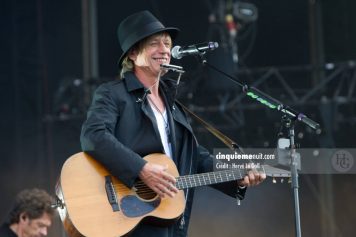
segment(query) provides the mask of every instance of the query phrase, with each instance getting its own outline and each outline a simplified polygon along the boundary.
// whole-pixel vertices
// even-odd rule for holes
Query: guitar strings
[[[223,182],[227,181],[234,180],[236,179],[235,174],[236,176],[237,174],[240,179],[242,176],[240,170],[238,174],[237,171],[227,170],[228,171],[212,172],[203,174],[195,175],[189,175],[185,176],[177,177],[177,186],[179,186],[179,183],[186,183],[188,187],[189,186],[196,185],[202,185],[202,181],[204,185],[205,184],[209,184],[214,183],[211,181],[212,179],[216,182]],[[138,181],[134,186],[134,187],[139,188],[144,188],[151,189],[142,181]],[[210,182],[207,183],[206,181],[210,181]],[[190,185],[187,184],[189,183]]]
[[[236,180],[235,174],[238,178],[242,178],[241,170],[224,170],[216,172],[210,172],[201,174],[189,175],[177,177],[177,181],[175,186],[179,189],[181,189],[200,186],[210,184],[229,181]],[[134,190],[141,198],[146,199],[151,199],[157,196],[158,194],[150,188],[141,180],[135,183],[134,188],[137,190]],[[115,190],[119,192],[124,192],[128,190],[128,188],[119,183],[113,183]],[[262,169],[264,170],[264,166]]]
[[[199,186],[210,184],[218,182],[223,182],[232,180],[236,180],[235,174],[236,176],[237,174],[238,178],[242,178],[241,171],[239,170],[225,170],[223,171],[215,172],[203,173],[205,174],[189,175],[185,176],[177,177],[177,182],[176,187],[179,188]],[[139,181],[133,186],[138,189],[137,192],[155,192],[150,188],[142,181]],[[114,183],[115,188],[120,188],[120,184],[116,185]],[[126,189],[126,187],[122,187],[122,189]],[[212,182],[212,178],[214,181],[216,182]]]
[[[182,189],[200,186],[212,184],[222,182],[230,181],[239,179],[246,175],[248,170],[246,169],[242,170],[245,172],[241,172],[242,169],[236,169],[234,170],[224,170],[216,172],[210,172],[201,174],[189,175],[177,177],[177,181],[175,185],[178,189]],[[135,192],[141,195],[150,195],[157,194],[153,190],[146,185],[143,181],[137,181],[134,186],[136,188]],[[123,184],[115,183],[113,185],[117,191],[127,191],[128,189],[127,187],[122,185]],[[264,165],[262,167],[262,172],[266,173]]]

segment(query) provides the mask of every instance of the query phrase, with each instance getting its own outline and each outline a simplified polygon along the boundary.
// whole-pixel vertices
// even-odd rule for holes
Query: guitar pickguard
[[[158,207],[161,201],[160,197],[150,201],[143,201],[136,196],[134,195],[129,195],[122,198],[120,204],[121,210],[125,216],[130,217],[139,217],[151,212]]]

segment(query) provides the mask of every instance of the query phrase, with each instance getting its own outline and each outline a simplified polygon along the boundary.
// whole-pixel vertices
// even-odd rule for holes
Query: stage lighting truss
[[[269,94],[283,102],[284,104],[303,111],[313,119],[319,121],[324,129],[323,134],[328,134],[328,145],[336,143],[330,135],[333,131],[342,132],[339,128],[347,127],[356,129],[356,95],[355,91],[356,83],[356,61],[349,61],[341,63],[330,63],[326,64],[321,67],[305,66],[281,67],[275,67],[256,69],[242,69],[235,75],[241,80]],[[278,129],[280,125],[279,117],[280,113],[269,110],[254,101],[249,99],[237,86],[229,89],[219,90],[215,88],[205,89],[201,93],[199,88],[190,87],[189,91],[183,92],[191,97],[184,99],[186,103],[190,105],[190,108],[204,118],[212,118],[211,124],[224,131],[234,131],[237,133],[244,130],[248,130],[252,127],[262,136]],[[303,137],[307,133],[313,134],[313,131],[305,126],[297,136]],[[318,80],[313,82],[312,74],[317,71],[322,73],[323,77]],[[214,78],[201,78],[197,81],[207,81],[211,82]],[[264,144],[268,146],[269,140],[261,140],[258,144]],[[198,131],[203,131],[203,128],[198,128]],[[257,140],[259,135],[255,135]]]

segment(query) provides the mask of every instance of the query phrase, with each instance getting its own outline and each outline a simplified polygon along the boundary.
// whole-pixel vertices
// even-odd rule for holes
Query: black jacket
[[[3,224],[0,228],[0,237],[17,237],[17,235],[10,229],[9,224]]]
[[[147,92],[141,83],[132,72],[127,72],[124,79],[112,81],[99,86],[95,92],[92,103],[87,114],[87,119],[82,126],[81,141],[82,149],[100,162],[115,176],[128,187],[132,187],[146,161],[141,158],[152,153],[164,153],[155,117],[146,97]],[[160,93],[166,105],[170,129],[170,139],[172,146],[173,159],[177,166],[180,175],[184,175],[203,172],[213,171],[213,161],[206,149],[198,145],[183,109],[174,102],[175,88],[160,80]],[[133,231],[131,236],[152,236],[159,237],[186,236],[192,204],[194,190],[186,191],[186,208],[184,215],[176,225],[165,228],[141,224]],[[231,182],[217,185],[219,189],[231,196],[236,196],[236,183]]]

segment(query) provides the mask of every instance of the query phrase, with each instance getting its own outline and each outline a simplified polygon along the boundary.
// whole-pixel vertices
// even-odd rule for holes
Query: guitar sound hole
[[[157,193],[156,193],[142,182],[141,180],[134,185],[135,191],[138,197],[139,197],[144,200],[150,200],[154,199],[158,196]]]

